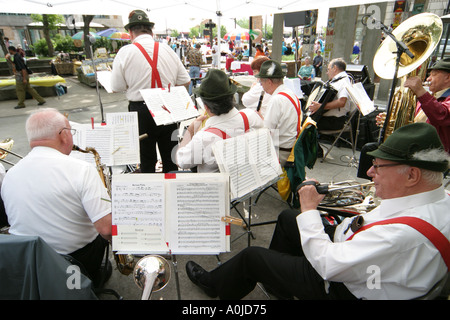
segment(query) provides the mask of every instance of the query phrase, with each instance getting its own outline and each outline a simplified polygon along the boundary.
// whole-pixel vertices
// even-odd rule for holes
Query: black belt
[[[279,150],[282,151],[291,152],[292,148],[285,148],[279,147]]]

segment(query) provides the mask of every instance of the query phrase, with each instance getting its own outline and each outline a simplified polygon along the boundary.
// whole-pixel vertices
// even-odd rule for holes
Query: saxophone
[[[111,176],[105,165],[101,163],[101,158],[99,154],[95,148],[89,147],[82,149],[76,145],[73,145],[72,150],[77,151],[83,153],[92,153],[95,161],[97,170],[102,181],[110,197],[111,197]],[[113,252],[117,267],[120,272],[125,275],[128,275],[133,272],[135,264],[135,259],[133,255],[127,254],[118,254]]]

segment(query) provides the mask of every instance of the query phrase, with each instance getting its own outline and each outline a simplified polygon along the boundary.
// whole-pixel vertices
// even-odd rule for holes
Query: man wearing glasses
[[[110,199],[95,167],[88,163],[69,156],[72,150],[74,129],[72,129],[67,118],[54,109],[47,108],[38,110],[29,117],[26,123],[26,131],[31,149],[29,154],[22,159],[6,173],[1,190],[1,195],[4,202],[10,228],[9,233],[17,235],[39,236],[58,253],[70,255],[80,261],[86,268],[94,284],[106,246],[111,238],[111,210]]]
[[[425,123],[416,123],[399,128],[393,132],[378,149],[370,153],[375,159],[374,165],[368,170],[368,174],[373,180],[376,190],[376,196],[382,199],[380,205],[368,213],[344,219],[339,225],[324,227],[320,213],[317,208],[325,195],[318,193],[314,185],[306,185],[299,190],[301,212],[294,210],[285,210],[280,214],[269,249],[256,247],[248,247],[209,273],[194,262],[188,262],[186,266],[188,277],[210,297],[218,296],[223,299],[239,299],[245,297],[259,281],[279,297],[306,299],[414,299],[424,295],[447,274],[450,263],[448,254],[450,233],[450,197],[443,187],[443,174],[449,167],[448,157],[434,127]],[[362,227],[352,223],[358,217]],[[431,238],[425,230],[433,230]]]

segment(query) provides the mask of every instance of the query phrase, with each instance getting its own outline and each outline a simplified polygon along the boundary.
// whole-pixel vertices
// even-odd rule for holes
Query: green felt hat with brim
[[[387,160],[433,171],[444,172],[448,170],[449,166],[448,161],[419,160],[413,159],[413,155],[417,152],[422,151],[426,151],[432,149],[444,149],[441,141],[435,128],[431,125],[427,123],[414,123],[412,124],[406,125],[396,130],[375,150],[367,153],[367,154],[376,158]]]
[[[139,25],[146,25],[150,27],[151,28],[153,28],[154,24],[154,23],[149,21],[149,19],[147,15],[144,11],[140,10],[135,10],[131,11],[128,18],[129,22],[128,23],[124,28],[128,31],[132,26]]]
[[[232,83],[231,82],[226,73],[218,69],[210,69],[207,73],[205,77],[201,82],[201,86],[194,91],[199,97],[209,100],[218,100],[227,96],[234,95],[237,91],[237,86]]]
[[[259,78],[284,78],[285,75],[282,69],[282,68],[281,64],[277,62],[272,60],[269,60],[262,63],[259,73],[254,77]]]
[[[450,73],[450,58],[446,58],[438,61],[429,69],[433,70],[442,70]]]

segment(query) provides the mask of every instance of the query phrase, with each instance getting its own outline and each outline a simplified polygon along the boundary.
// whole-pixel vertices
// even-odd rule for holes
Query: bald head
[[[72,148],[73,140],[70,130],[63,130],[65,128],[70,129],[70,124],[66,117],[59,112],[58,110],[50,108],[44,108],[46,109],[41,109],[32,114],[28,119],[26,123],[26,132],[30,147],[45,146],[54,148],[65,154],[69,154]]]

